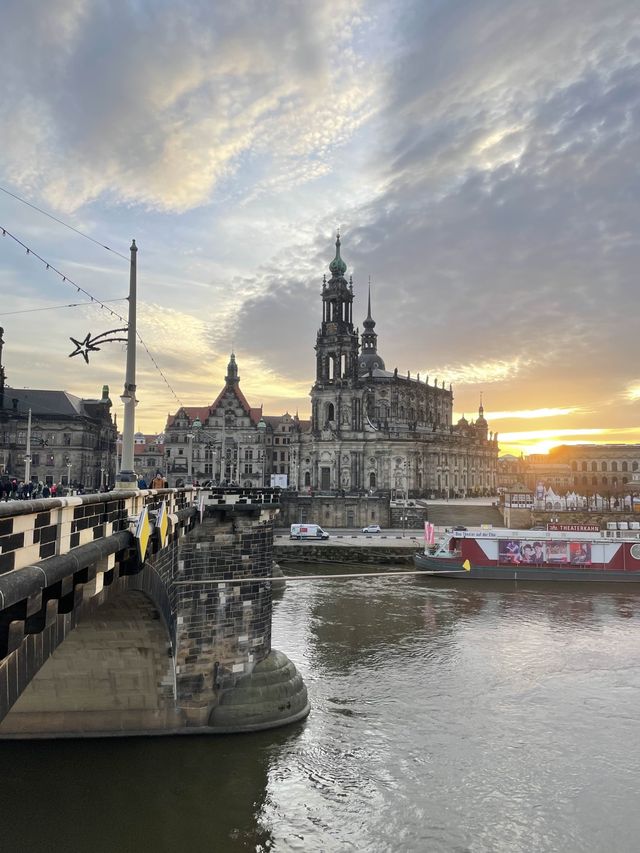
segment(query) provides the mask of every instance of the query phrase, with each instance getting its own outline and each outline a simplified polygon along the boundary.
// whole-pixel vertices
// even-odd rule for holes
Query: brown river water
[[[287,729],[238,736],[1,743],[0,851],[42,851],[173,851],[454,851],[519,853],[523,851],[638,851],[640,841],[640,590],[584,585],[488,583],[405,577],[291,581],[274,604],[273,645],[294,660],[308,687],[313,712],[306,721]],[[287,574],[319,574],[316,566],[284,566]],[[347,566],[322,567],[325,573],[343,573]]]

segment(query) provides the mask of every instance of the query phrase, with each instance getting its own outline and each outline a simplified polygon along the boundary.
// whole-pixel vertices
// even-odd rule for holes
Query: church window
[[[588,470],[588,466],[587,462],[583,461],[581,465],[581,469],[584,473],[585,472]]]
[[[304,483],[305,487],[309,487],[311,484],[311,477],[310,472],[305,472],[304,479]]]
[[[628,471],[628,463],[625,461],[624,460],[621,464],[621,470],[624,472]]]
[[[637,471],[638,469],[638,462],[635,462],[635,460],[632,464],[632,471]]]
[[[603,476],[602,479],[602,484],[607,486],[608,480],[606,476]]]
[[[329,403],[326,410],[327,414],[327,420],[330,421],[334,421],[335,419],[335,411],[333,403]]]
[[[613,472],[617,472],[618,468],[616,460],[611,463],[611,471]]]
[[[401,406],[399,412],[399,419],[402,421],[404,421],[405,417],[405,411],[404,406]]]
[[[595,461],[591,463],[591,470],[592,472],[596,472],[597,470],[597,461],[596,463]]]
[[[604,460],[601,464],[601,470],[604,472],[608,471],[607,470],[607,462],[605,461]]]

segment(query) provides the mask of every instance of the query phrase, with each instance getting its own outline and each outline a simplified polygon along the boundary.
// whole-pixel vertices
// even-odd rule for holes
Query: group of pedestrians
[[[46,498],[60,496],[68,493],[67,488],[55,483],[50,485],[46,483],[38,482],[24,482],[14,479],[0,479],[0,501],[19,500],[26,500],[40,498]]]

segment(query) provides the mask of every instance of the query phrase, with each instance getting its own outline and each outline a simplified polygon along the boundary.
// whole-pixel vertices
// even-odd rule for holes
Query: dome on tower
[[[338,232],[336,240],[336,255],[333,261],[329,264],[329,268],[333,276],[344,276],[347,266],[340,255],[340,236]]]

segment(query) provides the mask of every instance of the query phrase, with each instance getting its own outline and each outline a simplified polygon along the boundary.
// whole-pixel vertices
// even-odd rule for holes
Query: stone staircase
[[[505,527],[504,521],[497,507],[479,505],[475,506],[469,505],[461,505],[454,500],[440,504],[429,503],[427,507],[427,519],[436,526],[450,526],[463,525],[469,527],[475,527],[487,524],[496,527]]]

